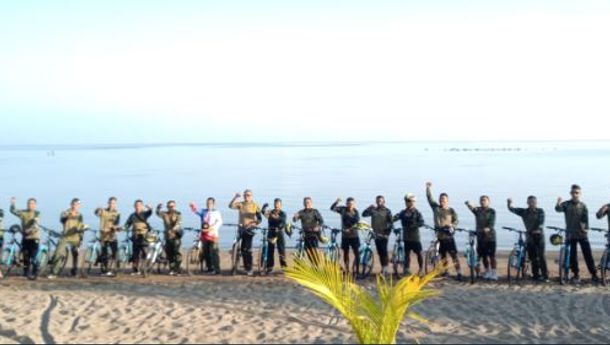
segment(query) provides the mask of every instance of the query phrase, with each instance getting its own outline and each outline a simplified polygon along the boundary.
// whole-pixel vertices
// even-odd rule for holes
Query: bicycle
[[[119,273],[122,266],[127,267],[129,263],[133,263],[133,244],[131,236],[126,232],[126,238],[122,241],[120,243],[117,253],[117,264],[116,262],[117,270],[117,274]]]
[[[41,241],[37,252],[35,257],[35,261],[38,266],[38,276],[44,276],[50,267],[52,263],[52,259],[50,256],[51,248],[56,249],[60,238],[61,238],[61,234],[51,229],[42,228],[47,231],[47,241]],[[63,261],[61,269],[65,269],[67,258]]]
[[[469,267],[470,283],[474,284],[480,270],[477,253],[475,247],[475,243],[477,235],[476,231],[466,229],[462,228],[455,228],[456,231],[464,232],[468,233],[469,238],[467,247],[464,252],[465,259],[468,267]]]
[[[507,280],[510,285],[513,281],[523,280],[527,277],[528,263],[526,243],[524,239],[526,232],[522,230],[520,230],[510,227],[501,227],[504,229],[518,234],[518,239],[513,248],[510,254],[508,259],[507,272]]]
[[[184,232],[185,231],[195,232],[195,237],[191,246],[187,253],[186,267],[186,271],[188,275],[194,275],[196,270],[199,269],[200,274],[204,272],[204,261],[203,242],[201,239],[201,229],[188,228],[184,228]]]
[[[81,259],[80,268],[80,272],[81,278],[85,278],[90,275],[94,266],[100,265],[100,259],[102,250],[101,241],[98,230],[88,230],[85,232],[90,232],[95,234],[92,240],[87,243],[85,247],[85,252]],[[113,259],[109,256],[108,261],[109,262],[108,266],[111,267],[114,265]]]
[[[295,249],[294,254],[295,258],[300,259],[304,258],[305,254],[305,234],[302,228],[293,225],[291,226],[293,230],[295,229],[299,231],[299,235],[297,239],[296,238]]]
[[[21,253],[21,244],[17,240],[16,234],[21,232],[21,227],[18,225],[12,225],[6,232],[7,234],[11,234],[11,240],[6,243],[3,249],[1,263],[2,267],[2,272],[4,277],[8,277],[9,275],[14,269],[23,265]]]
[[[559,267],[559,280],[561,285],[565,285],[569,282],[570,260],[570,252],[571,250],[569,245],[567,242],[567,235],[564,239],[561,235],[561,233],[566,233],[566,230],[562,228],[551,226],[547,226],[547,228],[556,232],[556,234],[551,236],[551,243],[556,246],[560,246],[558,258],[556,261]]]
[[[340,247],[337,240],[338,235],[343,231],[341,229],[333,228],[327,226],[323,226],[322,229],[325,230],[329,230],[331,234],[330,239],[327,244],[324,250],[324,254],[327,260],[334,263],[338,262],[340,258]]]
[[[394,245],[390,262],[392,263],[394,275],[397,278],[406,275],[409,269],[406,265],[406,253],[403,238],[403,228],[395,228],[391,231],[396,235],[396,239]]]
[[[427,274],[437,269],[437,268],[441,261],[440,252],[440,242],[436,236],[431,242],[425,254],[424,260],[424,264],[425,274]],[[428,225],[424,224],[423,227],[430,230],[434,231],[435,234],[441,231],[437,229]]]
[[[591,228],[590,230],[599,232],[604,234],[606,240],[606,246],[601,259],[599,267],[601,283],[603,286],[607,286],[610,282],[610,231],[599,228]]]
[[[231,274],[236,275],[240,266],[241,256],[241,233],[239,224],[225,224],[225,226],[233,227],[237,227],[231,250],[230,255],[231,253],[231,261],[232,265]]]
[[[364,243],[360,248],[359,253],[359,257],[355,259],[353,266],[353,272],[355,272],[360,279],[364,279],[368,277],[372,272],[375,264],[375,259],[372,242],[380,236],[374,232],[370,227],[365,230],[367,233]]]
[[[151,230],[146,237],[146,241],[148,245],[146,252],[144,263],[144,269],[143,274],[145,278],[156,266],[157,270],[157,274],[161,274],[163,268],[167,268],[169,262],[165,256],[164,245],[164,240],[161,236],[162,232],[158,230]]]
[[[269,250],[269,243],[274,240],[267,239],[268,233],[268,228],[258,227],[253,230],[260,230],[262,238],[261,241],[261,245],[258,251],[258,259],[257,261],[258,267],[257,267],[260,275],[265,275],[267,270]]]

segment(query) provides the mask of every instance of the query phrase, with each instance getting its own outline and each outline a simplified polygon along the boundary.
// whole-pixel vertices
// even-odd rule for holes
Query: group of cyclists
[[[329,208],[340,216],[341,224],[341,244],[344,271],[348,274],[358,270],[362,218],[370,218],[369,228],[375,235],[375,247],[382,267],[381,274],[389,274],[388,242],[395,225],[399,221],[405,248],[404,265],[409,270],[412,253],[417,259],[418,274],[424,275],[424,260],[420,231],[425,225],[424,217],[417,207],[417,197],[410,192],[404,197],[405,207],[395,215],[386,207],[384,196],[377,196],[374,203],[361,213],[357,210],[355,198],[337,199]],[[102,274],[114,277],[114,269],[108,262],[116,262],[119,232],[127,232],[132,244],[132,275],[142,275],[140,262],[150,243],[148,238],[152,230],[148,220],[154,213],[161,219],[164,227],[165,253],[172,276],[182,274],[182,239],[184,232],[182,216],[173,200],[157,205],[156,209],[140,200],[135,200],[133,212],[122,225],[116,197],[110,197],[107,206],[96,208],[95,213],[99,220],[99,238],[102,247],[99,262]],[[266,271],[273,272],[277,250],[281,268],[287,267],[285,235],[292,236],[292,223],[299,223],[304,249],[309,252],[318,250],[325,226],[322,214],[315,208],[311,196],[303,199],[303,208],[289,219],[279,198],[274,200],[273,207],[265,203],[262,207],[255,201],[252,190],[245,190],[243,195],[237,192],[229,204],[229,208],[238,212],[238,237],[243,265],[248,276],[253,276],[253,238],[266,217],[269,246]],[[570,264],[574,282],[580,281],[577,247],[580,247],[592,280],[599,281],[588,237],[589,223],[587,206],[582,202],[582,191],[578,185],[572,185],[570,200],[564,201],[559,197],[554,211],[565,213],[565,240],[570,249]],[[528,196],[526,208],[515,208],[511,199],[506,200],[509,211],[521,218],[525,227],[527,254],[531,263],[531,275],[534,280],[548,282],[549,274],[546,263],[544,230],[545,216],[544,210],[538,207],[536,196]],[[432,193],[432,183],[426,183],[426,196],[433,213],[431,229],[436,233],[440,257],[445,264],[450,257],[454,266],[457,280],[463,279],[455,236],[459,221],[457,212],[449,205],[449,195],[441,193],[437,202]],[[476,247],[477,257],[483,265],[482,279],[498,280],[496,253],[496,213],[489,197],[484,195],[476,206],[469,202],[464,203],[474,216],[476,227]],[[80,200],[75,198],[68,209],[61,213],[60,220],[63,227],[50,267],[49,279],[55,279],[63,267],[60,263],[66,261],[65,255],[71,254],[73,263],[71,274],[77,276],[79,250],[87,226],[80,211]],[[35,259],[41,239],[41,231],[45,229],[41,224],[36,199],[30,197],[24,210],[16,209],[16,198],[11,198],[10,213],[19,218],[20,224],[12,233],[21,232],[21,248],[23,276],[36,280],[39,268]],[[190,209],[200,221],[200,228],[196,229],[202,245],[203,258],[207,274],[216,275],[221,273],[219,250],[219,231],[223,224],[223,217],[217,208],[215,199],[210,197],[202,209],[194,203],[189,204]],[[610,229],[610,204],[602,206],[596,214],[597,218],[608,217]],[[4,229],[2,222],[5,214],[0,208],[0,249],[3,245]]]

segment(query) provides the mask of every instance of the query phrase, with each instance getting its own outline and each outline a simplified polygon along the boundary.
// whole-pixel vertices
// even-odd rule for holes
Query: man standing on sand
[[[424,272],[424,259],[422,253],[422,246],[420,236],[420,229],[424,224],[424,220],[422,215],[416,207],[416,198],[414,194],[408,193],[404,199],[406,208],[393,217],[393,222],[400,220],[401,222],[403,233],[403,239],[405,251],[405,266],[406,274],[410,276],[410,255],[412,251],[416,254],[419,268],[418,273],[419,276],[423,276]]]
[[[304,208],[298,212],[293,216],[293,222],[301,220],[301,225],[304,235],[304,248],[306,253],[308,254],[312,251],[317,250],[319,239],[321,235],[321,229],[324,224],[324,221],[320,212],[313,207],[313,201],[311,197],[305,197],[303,201]]]
[[[599,219],[601,219],[605,216],[609,217],[608,218],[608,229],[610,232],[610,204],[605,204],[607,205],[602,206],[598,212],[596,213],[596,217]]]
[[[124,228],[128,233],[131,228],[132,234],[133,260],[133,276],[141,275],[143,273],[139,271],[139,264],[141,259],[146,256],[146,251],[147,245],[146,240],[146,236],[151,229],[150,225],[148,224],[148,220],[152,215],[153,211],[151,206],[149,205],[144,206],[144,201],[137,199],[134,204],[134,212],[130,215],[125,224]]]
[[[560,213],[564,213],[566,225],[566,235],[568,243],[570,246],[570,261],[571,269],[574,275],[572,280],[576,283],[580,283],[578,260],[577,246],[579,243],[588,269],[591,275],[593,283],[598,281],[595,263],[593,257],[590,244],[588,238],[589,223],[587,206],[581,200],[581,187],[575,184],[571,188],[571,200],[563,202],[561,197],[558,198],[555,210]]]
[[[40,212],[36,210],[37,206],[37,201],[33,198],[27,199],[27,210],[17,210],[16,205],[16,199],[14,196],[11,200],[10,212],[21,220],[22,244],[21,249],[24,262],[24,270],[23,275],[29,279],[34,281],[37,277],[38,271],[38,266],[35,257],[39,249],[40,235]],[[30,276],[30,269],[31,268],[32,273]]]
[[[243,192],[243,201],[237,201],[242,196],[237,192],[229,204],[229,208],[239,211],[239,227],[241,242],[241,250],[243,261],[247,276],[253,276],[253,261],[252,246],[253,238],[255,234],[254,230],[262,221],[262,216],[260,207],[253,199],[253,192],[248,189]]]
[[[376,197],[376,204],[370,206],[362,212],[362,217],[371,217],[371,226],[377,235],[375,242],[375,247],[376,247],[382,268],[382,275],[388,275],[388,240],[391,234],[393,221],[392,220],[392,211],[385,206],[385,198],[380,195]]]
[[[441,193],[439,199],[440,204],[435,201],[432,195],[432,183],[428,182],[426,185],[426,195],[433,212],[434,226],[437,231],[437,239],[439,240],[440,246],[439,252],[444,265],[447,261],[447,254],[449,254],[453,261],[456,272],[458,282],[462,280],[462,275],[461,268],[458,256],[457,246],[454,237],[455,229],[458,224],[458,218],[457,214],[453,208],[449,207],[449,199],[447,193]]]
[[[201,227],[201,239],[203,246],[202,250],[207,269],[207,274],[214,275],[218,275],[221,273],[219,252],[219,231],[223,223],[221,212],[215,209],[215,198],[209,197],[206,202],[207,208],[199,211],[195,203],[190,203],[190,207],[193,212],[200,217]]]
[[[496,234],[495,229],[496,213],[494,209],[489,207],[490,203],[490,198],[485,195],[480,197],[480,207],[475,207],[468,201],[464,202],[475,217],[477,238],[477,251],[478,259],[483,261],[483,264],[486,271],[483,275],[483,279],[492,280],[497,281],[496,242]]]
[[[71,276],[76,276],[78,271],[78,259],[80,247],[84,232],[86,228],[83,222],[83,217],[79,210],[80,210],[80,201],[78,198],[74,198],[71,202],[70,209],[63,212],[60,217],[60,222],[62,223],[63,229],[62,237],[59,242],[52,260],[53,264],[51,273],[48,277],[48,279],[55,279],[60,273],[62,269],[62,262],[65,262],[69,259],[64,257],[66,254],[66,248],[69,247],[73,262],[71,272]]]
[[[112,262],[116,264],[118,249],[118,242],[116,233],[120,230],[120,214],[117,209],[117,199],[111,196],[108,200],[108,204],[106,208],[99,207],[95,210],[95,214],[100,220],[101,246],[102,247],[100,260],[102,267],[102,273],[108,276],[113,276],[114,274],[111,267],[109,267],[109,259],[112,258]],[[112,255],[109,254],[111,250]]]
[[[274,201],[274,206],[273,210],[269,211],[267,209],[269,205],[265,204],[262,211],[263,215],[268,219],[268,239],[269,243],[266,272],[268,274],[272,272],[275,264],[275,248],[277,247],[281,269],[287,268],[287,265],[285,247],[285,240],[284,231],[286,227],[286,223],[287,217],[285,213],[282,209],[282,200],[277,197]]]
[[[357,225],[360,220],[360,216],[358,210],[354,207],[356,206],[354,198],[348,196],[345,206],[339,206],[342,200],[339,198],[331,205],[330,210],[341,215],[341,222],[342,232],[341,247],[343,252],[344,270],[348,275],[351,271],[349,253],[351,248],[354,255],[354,272],[352,272],[355,276],[359,271],[359,258],[360,240]]]
[[[182,224],[182,216],[180,212],[176,210],[176,202],[172,200],[169,200],[166,205],[167,211],[162,211],[163,205],[158,203],[156,210],[156,215],[162,219],[164,226],[165,248],[164,248],[169,264],[170,269],[169,276],[175,276],[181,273],[182,258],[181,249],[181,239],[183,235]]]

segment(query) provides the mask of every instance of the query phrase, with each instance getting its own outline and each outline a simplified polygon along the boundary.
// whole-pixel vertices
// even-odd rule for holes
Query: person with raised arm
[[[144,202],[139,199],[134,202],[134,211],[128,218],[124,226],[125,231],[132,230],[133,263],[133,276],[137,276],[143,274],[139,269],[139,264],[142,257],[146,255],[146,250],[147,246],[146,239],[146,235],[150,232],[151,228],[147,220],[152,216],[153,212],[152,206],[148,205],[144,206]]]
[[[356,204],[354,198],[351,197],[347,198],[345,206],[339,206],[342,200],[339,198],[331,205],[330,210],[341,215],[341,227],[342,231],[341,246],[343,254],[344,270],[348,275],[350,272],[350,257],[349,252],[352,251],[354,256],[354,272],[352,272],[355,276],[359,270],[359,258],[360,240],[357,225],[360,220],[360,214],[356,208]]]
[[[27,208],[24,210],[18,210],[16,206],[16,197],[11,198],[10,212],[20,220],[21,224],[21,230],[22,238],[21,249],[23,257],[23,275],[31,280],[35,280],[37,277],[39,268],[35,259],[37,253],[39,248],[40,238],[40,213],[37,209],[37,201],[34,197],[27,200]]]
[[[277,248],[281,269],[287,268],[287,264],[285,248],[285,238],[284,233],[287,223],[287,218],[286,214],[282,209],[282,200],[277,197],[274,201],[274,206],[272,210],[268,210],[269,205],[264,203],[262,213],[268,220],[268,238],[269,243],[266,270],[268,274],[272,272],[275,264],[275,249]]]
[[[419,277],[424,275],[424,259],[422,253],[422,247],[420,235],[420,229],[424,224],[424,219],[422,214],[416,207],[416,198],[414,194],[408,193],[404,198],[405,204],[405,208],[393,217],[392,221],[395,222],[400,220],[403,232],[403,239],[405,251],[405,263],[404,263],[407,275],[410,275],[410,256],[412,251],[416,255],[419,269],[418,272]]]
[[[253,193],[250,189],[246,189],[243,194],[243,201],[237,200],[242,196],[237,192],[229,204],[229,208],[239,211],[239,227],[241,242],[241,250],[243,261],[247,276],[253,276],[253,263],[252,244],[255,233],[255,229],[262,221],[262,216],[260,206],[253,200]]]
[[[102,249],[100,258],[102,269],[102,273],[108,276],[114,276],[113,268],[109,266],[110,257],[116,263],[118,251],[118,245],[117,232],[121,231],[120,222],[120,214],[117,208],[117,197],[110,197],[106,208],[100,207],[97,208],[94,213],[100,219],[101,245]]]
[[[480,196],[480,206],[478,207],[473,206],[468,200],[465,204],[475,217],[477,240],[477,251],[478,259],[483,261],[485,272],[482,277],[484,279],[498,281],[497,271],[496,250],[496,233],[495,229],[496,215],[496,210],[490,207],[490,199],[487,195]]]
[[[532,195],[527,198],[527,208],[517,208],[513,207],[513,199],[507,199],[507,204],[509,211],[521,217],[526,231],[526,246],[529,258],[532,264],[532,275],[534,280],[539,280],[547,283],[549,278],[545,254],[545,242],[544,233],[545,213],[543,209],[537,207],[537,198]]]
[[[308,255],[313,251],[317,250],[321,234],[322,227],[324,224],[324,220],[321,214],[313,205],[313,199],[310,197],[304,197],[303,202],[304,208],[296,213],[293,217],[293,222],[300,221],[304,236],[304,249]]]
[[[78,271],[78,260],[80,247],[86,227],[83,222],[83,216],[80,212],[81,201],[77,198],[74,198],[71,202],[69,209],[61,213],[60,220],[63,227],[63,232],[54,254],[52,261],[54,263],[51,269],[51,273],[48,277],[48,279],[55,279],[62,269],[62,262],[67,261],[66,254],[66,248],[69,247],[73,262],[71,272],[71,276],[76,276]]]
[[[434,226],[437,231],[437,238],[440,244],[439,253],[444,263],[447,263],[447,255],[449,255],[453,261],[456,273],[456,277],[458,281],[462,281],[462,274],[460,262],[458,256],[458,251],[454,236],[455,230],[459,223],[457,214],[454,209],[449,206],[449,196],[445,193],[441,193],[439,197],[439,202],[436,202],[432,194],[432,183],[429,181],[426,185],[426,193],[429,204],[433,212]]]
[[[163,205],[158,203],[156,210],[156,214],[162,221],[164,226],[165,248],[164,248],[169,264],[170,271],[168,275],[173,276],[181,274],[182,259],[181,248],[181,240],[183,235],[182,222],[182,214],[176,208],[176,203],[173,199],[166,203],[166,210],[163,210]]]
[[[203,258],[206,264],[207,274],[214,275],[219,275],[221,272],[219,250],[219,231],[223,224],[221,212],[215,208],[215,200],[212,196],[206,199],[206,208],[204,209],[198,210],[197,205],[191,201],[190,205],[191,211],[200,217],[201,231],[201,240],[204,248],[202,248],[204,256]]]
[[[567,241],[570,247],[570,264],[573,275],[573,282],[580,283],[577,247],[580,245],[585,261],[593,282],[599,281],[597,276],[596,267],[592,253],[591,246],[588,238],[589,224],[588,208],[585,203],[581,201],[582,191],[579,185],[574,184],[571,188],[571,200],[563,201],[561,197],[558,198],[555,210],[560,213],[564,213],[565,219]]]
[[[610,232],[610,204],[606,204],[600,208],[596,214],[597,219],[601,219],[605,216],[607,216],[608,220],[608,229]]]
[[[375,204],[370,206],[362,212],[362,217],[371,217],[371,226],[377,235],[378,236],[375,240],[375,244],[382,268],[382,275],[388,275],[388,265],[389,261],[388,256],[388,241],[391,234],[393,221],[392,217],[392,213],[390,209],[385,206],[385,197],[380,195],[376,197]]]

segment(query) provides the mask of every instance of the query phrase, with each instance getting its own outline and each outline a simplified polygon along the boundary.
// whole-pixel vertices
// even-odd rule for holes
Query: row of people
[[[375,203],[360,213],[353,198],[348,198],[344,206],[339,198],[329,208],[340,216],[342,233],[341,244],[344,267],[349,272],[351,251],[357,268],[360,242],[357,226],[362,217],[369,218],[371,226],[377,235],[375,242],[384,275],[388,273],[388,241],[394,222],[400,222],[406,251],[405,267],[410,267],[411,252],[416,256],[420,275],[423,271],[423,259],[420,229],[424,224],[424,217],[417,208],[415,195],[410,193],[405,196],[405,208],[395,215],[386,207],[384,196],[378,196]],[[275,250],[279,255],[280,266],[287,266],[284,233],[288,223],[287,214],[283,211],[281,199],[275,199],[272,209],[266,204],[261,208],[254,198],[251,190],[246,190],[242,195],[237,192],[229,204],[229,208],[238,211],[242,256],[247,274],[253,275],[252,243],[256,227],[260,226],[264,217],[268,222],[270,246],[267,270],[271,271],[274,266]],[[99,227],[102,247],[101,264],[103,274],[113,275],[112,268],[107,266],[110,258],[116,259],[118,245],[117,232],[131,230],[133,247],[133,274],[138,275],[139,260],[147,245],[145,236],[152,229],[148,220],[153,214],[153,208],[138,199],[134,204],[134,211],[121,226],[116,197],[111,197],[107,206],[97,208],[94,213],[100,220]],[[587,206],[581,201],[582,192],[579,186],[573,185],[571,189],[571,200],[565,201],[558,199],[555,210],[565,214],[567,240],[571,248],[571,266],[575,281],[579,279],[577,248],[579,244],[593,280],[597,280],[596,270],[587,233],[589,226]],[[515,208],[511,199],[507,201],[508,210],[522,218],[526,231],[527,248],[534,279],[548,281],[548,270],[546,266],[544,230],[545,215],[544,210],[538,207],[536,196],[529,196],[526,208]],[[437,202],[433,196],[431,183],[426,183],[426,196],[433,213],[433,223],[440,246],[439,252],[443,260],[452,259],[458,280],[462,275],[454,234],[459,222],[457,213],[449,204],[449,196],[445,193],[441,193]],[[466,202],[466,206],[474,214],[477,234],[477,252],[485,270],[482,277],[493,280],[497,280],[496,243],[496,212],[490,205],[490,197],[482,196],[478,207]],[[206,207],[199,209],[193,202],[189,205],[192,212],[200,218],[201,236],[207,269],[210,274],[220,274],[219,245],[219,230],[223,224],[222,215],[216,207],[214,198],[207,198]],[[20,219],[22,232],[22,252],[24,260],[24,276],[37,277],[37,269],[34,258],[40,241],[40,213],[36,208],[36,199],[28,199],[26,210],[16,209],[16,200],[12,197],[10,212]],[[177,210],[175,201],[168,201],[164,210],[162,204],[158,205],[155,213],[163,221],[166,244],[165,249],[172,275],[180,273],[181,262],[182,214]],[[77,275],[78,251],[86,228],[80,209],[80,200],[73,199],[69,209],[61,213],[59,218],[64,230],[54,255],[64,255],[68,246],[73,259],[72,275]],[[320,212],[314,208],[312,199],[308,197],[304,199],[304,208],[292,216],[292,222],[300,222],[304,235],[305,250],[317,249],[324,221]],[[55,278],[61,269],[56,256],[49,278]],[[596,214],[599,219],[610,214],[610,205],[604,205]],[[0,209],[0,248],[2,247],[3,229],[1,221],[4,215]]]

